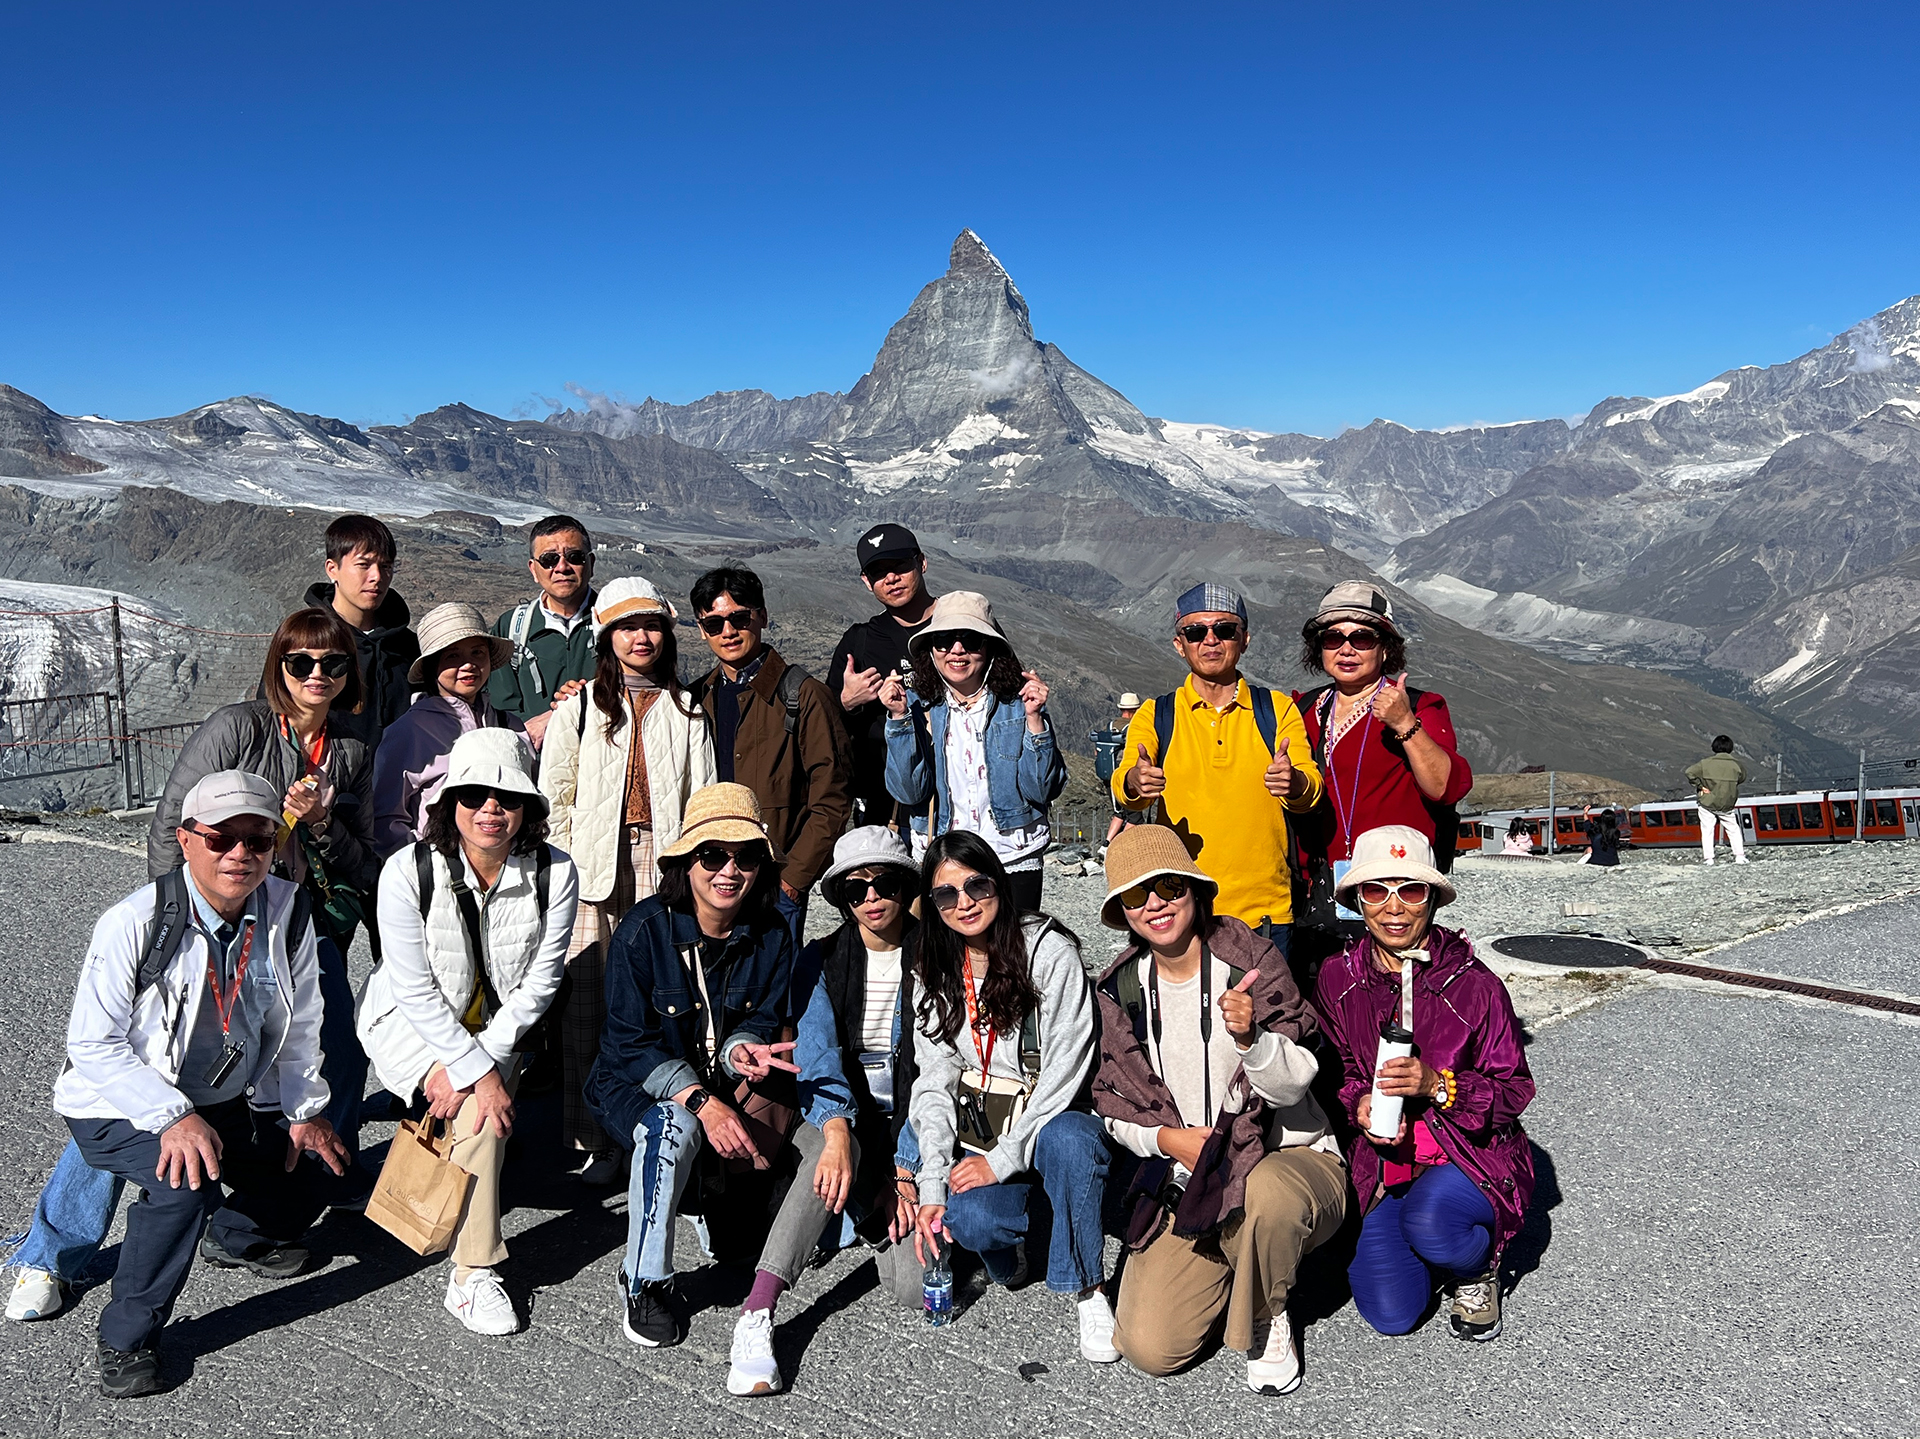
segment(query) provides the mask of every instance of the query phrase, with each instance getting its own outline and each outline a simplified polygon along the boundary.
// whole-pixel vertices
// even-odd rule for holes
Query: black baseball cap
[[[912,532],[903,526],[891,523],[883,523],[875,526],[862,535],[857,544],[857,555],[862,573],[877,561],[916,557],[922,553],[918,541]]]

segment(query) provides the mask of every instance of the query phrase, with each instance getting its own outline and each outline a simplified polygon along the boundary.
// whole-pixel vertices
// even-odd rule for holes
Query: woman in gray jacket
[[[1081,1355],[1093,1363],[1116,1362],[1113,1313],[1104,1296],[1101,1212],[1109,1156],[1102,1127],[1083,1102],[1096,1057],[1095,1008],[1075,935],[1044,914],[1017,913],[1005,869],[989,843],[971,831],[948,831],[930,844],[922,868],[923,914],[916,954],[915,1062],[909,1113],[920,1147],[915,1247],[924,1261],[950,1241],[979,1254],[991,1279],[1013,1288],[1026,1281],[1025,1239],[1033,1190],[1038,1183],[1053,1211],[1047,1288],[1077,1296]]]

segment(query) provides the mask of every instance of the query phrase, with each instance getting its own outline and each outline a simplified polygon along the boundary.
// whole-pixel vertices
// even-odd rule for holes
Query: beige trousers
[[[469,1096],[455,1116],[451,1130],[454,1140],[449,1156],[451,1162],[473,1175],[475,1180],[449,1250],[455,1265],[468,1268],[490,1268],[506,1258],[508,1252],[501,1234],[500,1177],[507,1144],[490,1123],[476,1132],[478,1108],[475,1098]],[[516,1061],[504,1077],[509,1095],[516,1092],[521,1068]]]
[[[1135,1367],[1152,1376],[1166,1375],[1192,1364],[1224,1326],[1224,1347],[1247,1352],[1253,1346],[1255,1322],[1282,1315],[1302,1256],[1333,1237],[1344,1219],[1349,1187],[1347,1173],[1339,1157],[1303,1147],[1270,1152],[1248,1175],[1243,1214],[1222,1227],[1217,1237],[1181,1238],[1167,1229],[1143,1250],[1127,1255],[1117,1306],[1115,1345]]]

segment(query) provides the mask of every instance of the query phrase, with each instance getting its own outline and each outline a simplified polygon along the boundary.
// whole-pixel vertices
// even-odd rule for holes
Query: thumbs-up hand
[[[1157,799],[1164,794],[1166,786],[1165,771],[1156,765],[1144,744],[1139,744],[1137,763],[1128,771],[1124,782],[1127,792],[1135,798],[1146,799]]]
[[[1372,704],[1373,717],[1385,730],[1395,734],[1405,731],[1413,721],[1413,707],[1407,695],[1408,676],[1404,672],[1396,678],[1382,681],[1375,693]]]
[[[1264,776],[1265,786],[1270,794],[1283,801],[1290,797],[1294,776],[1294,771],[1289,752],[1290,740],[1282,739]]]
[[[1256,969],[1247,972],[1237,984],[1220,996],[1217,1002],[1217,1009],[1230,1035],[1239,1049],[1244,1050],[1250,1048],[1254,1040],[1253,1005],[1249,987],[1259,978],[1260,971]]]

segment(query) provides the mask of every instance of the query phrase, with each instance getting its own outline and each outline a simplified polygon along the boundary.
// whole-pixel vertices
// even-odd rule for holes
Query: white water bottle
[[[1369,1120],[1369,1134],[1379,1138],[1392,1139],[1398,1132],[1404,1102],[1402,1095],[1384,1095],[1379,1086],[1379,1070],[1387,1060],[1411,1055],[1414,1042],[1414,1033],[1389,1019],[1382,1027],[1378,1046]]]

